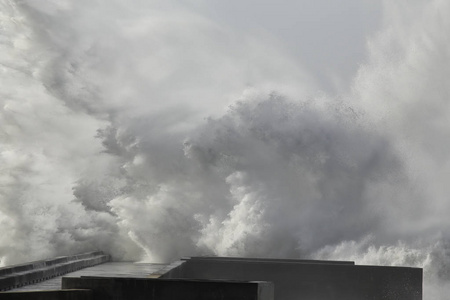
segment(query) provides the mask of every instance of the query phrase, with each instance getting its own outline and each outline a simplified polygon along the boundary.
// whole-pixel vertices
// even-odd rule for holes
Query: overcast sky
[[[334,92],[348,86],[348,82],[355,73],[359,65],[366,61],[367,50],[366,45],[368,38],[372,37],[380,27],[381,17],[382,1],[368,0],[346,0],[338,1],[320,0],[314,1],[302,0],[296,1],[288,0],[274,1],[270,0],[226,1],[213,0],[211,1],[186,1],[187,5],[224,26],[230,27],[236,30],[250,33],[256,37],[261,38],[272,39],[301,65],[312,75],[327,92]]]

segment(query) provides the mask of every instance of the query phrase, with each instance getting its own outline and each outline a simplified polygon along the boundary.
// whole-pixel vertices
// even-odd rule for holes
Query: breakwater
[[[105,262],[110,261],[110,256],[100,251],[96,251],[72,256],[65,256],[44,260],[36,261],[24,264],[16,265],[0,268],[0,291],[4,291],[12,289],[42,281],[88,267],[100,264]]]

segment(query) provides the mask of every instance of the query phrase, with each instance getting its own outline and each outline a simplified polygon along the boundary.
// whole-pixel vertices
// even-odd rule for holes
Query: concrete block
[[[177,260],[179,261],[175,261],[154,273],[150,274],[152,277],[175,278],[183,278],[185,277],[183,273],[183,264],[187,261],[185,260]]]
[[[60,257],[48,260],[45,261],[45,265],[48,266],[64,263],[69,261],[70,259],[69,257],[65,256],[64,257]]]
[[[0,291],[8,290],[12,287],[16,286],[16,282],[15,277],[4,277],[0,278]]]
[[[368,266],[363,266],[344,264],[331,264],[291,263],[271,261],[193,259],[187,260],[175,267],[166,274],[162,274],[160,278],[186,278],[252,281],[252,280],[273,282],[275,286],[275,299],[280,300],[343,300],[422,300],[422,269],[416,268]]]
[[[268,282],[248,282],[205,280],[167,280],[144,278],[116,278],[94,277],[85,277],[77,278],[63,277],[62,284],[62,289],[89,289],[93,291],[94,300],[127,300],[131,299],[136,300],[170,300],[174,299],[193,300],[273,300],[273,284]]]

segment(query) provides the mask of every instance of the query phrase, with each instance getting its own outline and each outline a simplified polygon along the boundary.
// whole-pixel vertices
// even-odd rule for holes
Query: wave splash
[[[224,26],[186,6],[136,1],[132,7],[115,0],[107,5],[97,1],[71,3],[67,1],[2,1],[0,5],[0,102],[0,228],[0,258],[3,265],[98,248],[111,253],[117,259],[141,259],[167,261],[183,255],[217,255],[336,259],[354,260],[358,263],[423,267],[425,275],[425,299],[443,299],[448,294],[449,246],[447,213],[449,209],[447,180],[450,169],[447,137],[450,131],[448,87],[450,44],[446,34],[450,28],[449,5],[443,1],[428,1],[384,3],[382,27],[368,42],[368,60],[360,68],[345,94],[337,96],[318,94],[315,80],[278,46],[269,41]]]

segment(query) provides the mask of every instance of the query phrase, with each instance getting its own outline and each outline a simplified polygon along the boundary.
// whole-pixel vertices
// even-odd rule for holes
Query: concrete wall
[[[273,284],[266,282],[241,282],[206,280],[181,280],[138,278],[118,278],[92,277],[70,278],[64,277],[62,283],[62,289],[89,289],[93,291],[93,296],[95,300],[172,300],[180,299],[187,300],[273,300]]]
[[[202,259],[191,259],[179,264],[160,277],[163,278],[180,278],[217,279],[249,281],[253,280],[274,282],[276,300],[343,300],[422,300],[422,269],[416,268],[368,266],[362,266],[347,264],[329,264],[323,263],[317,264],[297,262],[288,262],[244,260]]]
[[[183,273],[184,268],[182,266],[185,262],[190,261],[206,260],[207,261],[217,261],[228,262],[232,261],[243,262],[262,262],[285,263],[299,263],[306,264],[304,263],[315,264],[327,264],[350,265],[354,265],[354,261],[336,261],[314,260],[285,259],[250,258],[230,257],[184,257],[179,260],[175,261],[163,268],[158,271],[151,274],[152,277],[157,278],[161,277],[164,278],[183,278],[187,276]]]
[[[53,291],[40,291],[18,292],[5,292],[0,294],[0,299],[3,300],[94,300],[93,296],[93,292],[90,290],[55,290]]]
[[[297,259],[286,259],[264,258],[256,258],[234,257],[211,257],[202,256],[198,257],[184,257],[180,259],[185,261],[190,260],[190,261],[195,260],[223,261],[230,261],[253,262],[266,262],[289,263],[301,263],[306,264],[304,263],[315,264],[325,264],[352,265],[356,264],[352,261],[343,261],[323,260],[319,260]]]
[[[32,262],[25,264],[11,266],[0,268],[0,291],[4,291],[45,280],[71,272],[84,268],[92,266],[106,262],[110,260],[110,256],[100,251],[77,255],[60,257],[47,260]]]
[[[186,278],[186,277],[183,272],[184,269],[183,266],[187,261],[188,260],[182,259],[181,260],[175,261],[161,269],[156,272],[153,272],[153,273],[149,275],[153,278]]]
[[[158,272],[160,279],[111,278],[97,277],[63,278],[63,289],[92,289],[92,294],[78,294],[73,297],[92,297],[90,298],[73,298],[73,300],[141,299],[166,300],[179,298],[185,300],[217,300],[260,300],[303,300],[422,300],[422,269],[401,267],[363,266],[356,265],[352,262],[337,262],[302,260],[290,260],[202,257],[193,257],[176,261]],[[38,280],[109,260],[109,257],[97,252],[70,257],[63,257],[0,269],[0,287],[13,287]],[[46,299],[69,299],[70,293],[59,294],[54,290]],[[3,292],[0,299],[38,299],[39,294],[27,294],[28,298],[7,298]],[[17,292],[16,297],[21,296]]]

